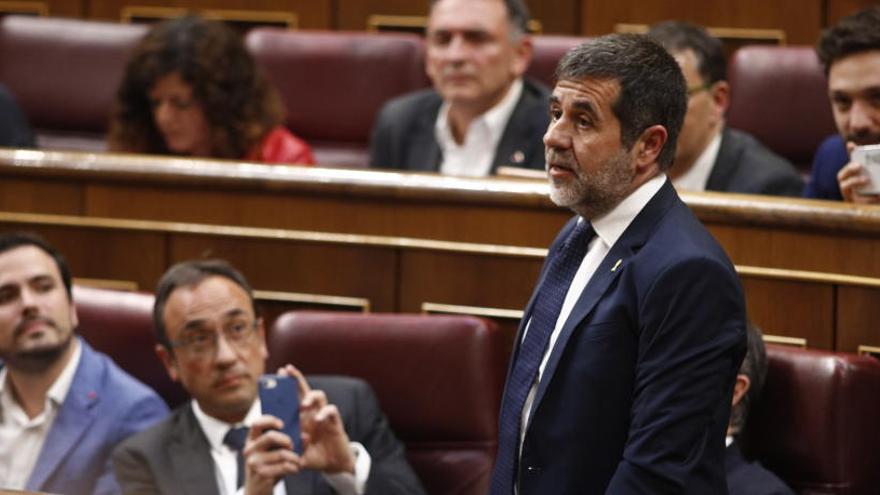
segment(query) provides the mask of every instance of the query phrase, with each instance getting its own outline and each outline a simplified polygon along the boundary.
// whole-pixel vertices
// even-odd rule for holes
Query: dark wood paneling
[[[826,19],[828,27],[838,22],[841,18],[854,13],[862,9],[877,5],[877,0],[827,0],[827,15]]]
[[[90,18],[116,21],[120,20],[122,12],[125,7],[158,7],[185,8],[195,10],[203,10],[207,9],[218,10],[272,11],[295,12],[298,16],[300,29],[330,29],[332,16],[331,10],[332,0],[87,0]]]
[[[387,235],[539,247],[547,247],[569,216],[565,211],[506,207],[444,201],[417,201],[405,199],[365,197],[354,194],[292,194],[285,192],[243,191],[211,191],[204,188],[127,186],[115,185],[89,186],[86,215],[98,217],[127,218],[270,227],[377,235]]]
[[[807,229],[800,231],[756,227],[721,225],[709,223],[709,228],[735,263],[741,265],[768,267],[862,276],[880,276],[880,243],[874,235],[836,235],[825,232],[812,232]]]
[[[0,222],[0,231],[25,231],[37,233],[57,248],[66,258],[74,277],[134,282],[139,289],[148,291],[155,287],[158,275],[162,273],[167,265],[165,236],[160,233],[136,232],[125,230],[55,225],[8,223]]]
[[[38,213],[80,214],[84,213],[84,188],[79,185],[62,181],[31,179],[18,179],[11,177],[5,177],[0,182],[0,211],[12,211]]]
[[[745,293],[749,318],[759,326],[765,334],[792,337],[806,338],[809,348],[834,350],[834,286],[826,284],[742,277],[743,286]]]
[[[335,22],[334,27],[341,30],[367,30],[367,20],[370,15],[420,16],[426,16],[428,11],[428,1],[398,0],[341,0],[336,4],[337,8],[334,17]]]
[[[821,0],[778,0],[771,2],[760,0],[742,0],[734,2],[716,1],[702,2],[691,0],[581,0],[581,33],[588,35],[599,35],[613,32],[616,23],[652,24],[667,19],[680,19],[707,26],[718,27],[781,29],[787,33],[788,44],[814,44],[820,30],[823,16]]]
[[[527,2],[530,10],[531,17],[540,22],[543,28],[542,34],[570,34],[575,35],[580,33],[580,29],[579,22],[581,5],[579,0],[531,0]]]
[[[402,251],[400,274],[400,301],[399,310],[403,312],[420,312],[423,302],[487,307],[503,309],[523,309],[535,285],[543,260],[540,256],[527,258],[488,254],[466,255],[455,253],[415,250]]]
[[[213,257],[226,259],[246,275],[255,289],[285,291],[367,298],[376,312],[394,311],[396,253],[393,249],[290,241],[275,241],[234,236],[175,235],[171,243],[170,260],[176,262],[194,258]]]
[[[338,9],[336,13],[336,25],[337,29],[360,30],[366,29],[367,18],[371,15],[427,16],[428,10],[428,1],[396,0],[343,0],[338,3]],[[529,0],[527,3],[532,19],[540,21],[543,34],[577,34],[580,28],[578,24],[578,10],[580,6],[577,0]]]
[[[838,307],[837,316],[837,326],[838,330],[836,345],[838,351],[855,352],[861,344],[880,348],[880,288],[854,287],[840,287],[838,291],[837,303]]]

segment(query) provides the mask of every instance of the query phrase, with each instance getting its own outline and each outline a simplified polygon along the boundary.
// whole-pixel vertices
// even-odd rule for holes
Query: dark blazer
[[[519,495],[572,494],[725,494],[724,445],[734,379],[745,351],[745,307],[739,280],[725,253],[685,205],[667,180],[609,251],[577,301],[551,353],[537,390],[523,442],[519,468]],[[565,226],[547,254],[551,259],[576,222],[576,217]],[[533,294],[524,315],[516,342],[520,342],[524,325],[529,320],[535,298]]]
[[[764,468],[757,462],[750,463],[745,460],[738,446],[734,441],[726,450],[726,469],[727,481],[730,495],[794,495],[793,491],[780,479],[774,474]]]
[[[14,97],[5,86],[0,85],[0,146],[6,147],[25,148],[32,148],[36,146],[36,140],[26,118],[17,103]]]
[[[435,138],[435,125],[439,110],[443,102],[441,97],[434,89],[427,89],[401,96],[386,103],[380,113],[374,126],[370,148],[370,167],[414,171],[438,172],[442,159],[441,149]],[[497,148],[490,171],[493,175],[499,166],[508,166],[544,170],[545,166],[543,136],[549,124],[548,109],[549,90],[539,83],[524,79],[523,92],[509,120]]]
[[[843,199],[837,179],[837,174],[850,160],[844,141],[840,135],[832,135],[825,139],[820,145],[815,154],[810,177],[804,191],[804,196],[808,198],[843,201]]]
[[[119,493],[120,489],[113,475],[110,454],[117,445],[129,436],[150,426],[168,415],[168,407],[155,392],[123,371],[108,357],[94,350],[80,338],[82,353],[70,389],[53,423],[26,485],[26,490],[77,495],[102,495]]]
[[[209,443],[197,422],[190,403],[186,403],[174,411],[167,420],[123,443],[112,455],[117,478],[125,494],[195,494],[214,495],[218,493]],[[329,401],[337,406],[350,439],[362,443],[370,455],[372,462],[366,493],[374,495],[400,495],[423,494],[424,490],[405,458],[404,448],[391,431],[372,391],[366,382],[349,377],[308,377],[310,385],[325,392]],[[332,490],[319,473],[314,471],[304,471],[295,476],[285,477],[285,483],[288,495],[309,494],[333,494]]]
[[[798,172],[790,162],[775,154],[750,135],[736,129],[724,128],[719,152],[706,186],[706,190],[728,192],[785,196],[801,196],[804,185],[803,180]]]

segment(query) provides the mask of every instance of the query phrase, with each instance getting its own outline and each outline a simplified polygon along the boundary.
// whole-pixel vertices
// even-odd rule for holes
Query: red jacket
[[[283,126],[276,126],[265,135],[258,147],[251,150],[243,159],[250,161],[255,161],[270,164],[287,164],[314,165],[315,161],[311,150],[307,143],[295,136]]]

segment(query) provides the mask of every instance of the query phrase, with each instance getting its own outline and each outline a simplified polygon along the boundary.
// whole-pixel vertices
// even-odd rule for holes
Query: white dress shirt
[[[442,152],[443,160],[439,171],[444,174],[463,176],[488,176],[491,169],[498,145],[509,120],[523,91],[523,83],[521,79],[516,79],[502,100],[489,110],[471,122],[461,145],[455,141],[448,120],[449,105],[445,102],[440,108],[435,125],[435,136]]]
[[[587,252],[577,271],[567,292],[558,318],[541,362],[536,379],[527,396],[522,413],[520,448],[527,428],[531,406],[534,401],[538,386],[547,363],[562,329],[572,310],[591,278],[610,250],[631,223],[649,201],[659,190],[666,181],[666,175],[660,174],[643,184],[608,213],[591,221],[596,235],[591,241]],[[524,339],[528,326],[523,334]],[[578,222],[584,221],[581,217]]]
[[[74,348],[72,356],[58,377],[48,390],[43,411],[33,418],[29,418],[14,396],[11,384],[8,383],[7,368],[0,369],[0,487],[11,489],[23,489],[30,477],[47,436],[70,389],[81,357],[81,348],[77,339],[73,338],[71,344]]]
[[[234,425],[221,421],[206,414],[199,406],[196,400],[191,401],[194,414],[210,445],[215,469],[215,476],[220,495],[229,495],[243,493],[243,489],[237,489],[237,453],[222,442],[229,428],[243,425],[249,427],[262,415],[260,401],[257,397],[242,423]],[[355,473],[337,473],[331,474],[321,473],[337,494],[342,495],[360,495],[364,493],[371,466],[371,459],[369,454],[359,442],[351,442],[351,447],[356,454]],[[273,487],[273,495],[286,495],[285,483],[281,480]]]
[[[703,151],[690,169],[680,176],[673,180],[674,187],[679,191],[705,191],[707,183],[714,167],[719,152],[722,135],[719,129],[719,131],[709,144]]]

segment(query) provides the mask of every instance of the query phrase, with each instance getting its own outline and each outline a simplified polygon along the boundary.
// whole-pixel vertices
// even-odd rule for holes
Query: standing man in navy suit
[[[21,234],[0,235],[0,357],[3,361],[0,365],[0,488],[22,489],[73,495],[105,495],[121,493],[110,464],[110,453],[118,443],[167,415],[167,406],[155,392],[123,371],[106,356],[96,351],[74,333],[78,320],[71,293],[71,274],[65,261],[55,249],[40,238]]]
[[[577,213],[552,244],[536,290],[524,312],[502,402],[498,455],[492,481],[492,495],[679,493],[727,493],[724,468],[724,444],[734,380],[745,351],[745,307],[740,283],[726,254],[677,195],[664,172],[671,166],[686,107],[686,84],[675,60],[660,46],[639,35],[610,35],[586,42],[565,55],[557,70],[558,81],[550,99],[550,125],[544,137],[551,200]]]

